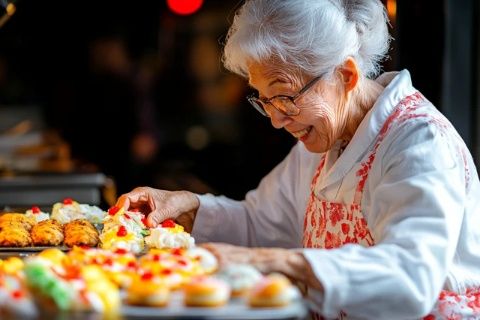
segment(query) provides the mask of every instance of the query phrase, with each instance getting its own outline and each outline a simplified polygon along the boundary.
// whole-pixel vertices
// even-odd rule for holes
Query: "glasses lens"
[[[290,116],[294,116],[299,114],[300,111],[292,100],[288,97],[279,96],[271,100],[271,104],[278,110],[286,115]]]
[[[263,103],[256,98],[251,96],[250,95],[247,99],[253,107],[263,115],[268,117],[268,115],[266,111],[263,106]]]

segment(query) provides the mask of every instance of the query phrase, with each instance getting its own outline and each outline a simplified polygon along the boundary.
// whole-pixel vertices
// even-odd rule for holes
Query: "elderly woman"
[[[166,191],[142,187],[122,196],[118,204],[127,207],[146,207],[152,226],[169,217],[193,228],[192,233],[199,242],[225,242],[230,244],[210,243],[204,245],[219,257],[222,263],[240,262],[252,264],[264,272],[281,272],[305,284],[315,312],[324,316],[377,319],[408,319],[426,317],[480,317],[480,184],[472,158],[463,141],[449,122],[412,84],[407,70],[377,76],[379,62],[387,52],[389,40],[385,10],[379,0],[249,0],[237,13],[228,35],[223,61],[227,68],[247,78],[258,95],[248,97],[249,102],[278,129],[286,130],[299,140],[287,157],[262,180],[257,189],[249,192],[244,201],[236,201],[220,196],[198,195],[185,191]]]

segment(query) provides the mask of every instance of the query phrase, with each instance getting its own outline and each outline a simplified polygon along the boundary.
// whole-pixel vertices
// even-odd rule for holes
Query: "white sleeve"
[[[312,156],[298,144],[290,152],[286,158],[266,176],[262,180],[257,189],[248,192],[244,201],[237,201],[221,196],[214,196],[210,194],[200,195],[200,207],[197,213],[192,234],[197,242],[224,242],[244,246],[253,246],[295,248],[301,247],[302,229],[301,223],[306,204],[312,174],[311,165],[318,159],[318,155]]]
[[[410,319],[425,316],[431,310],[446,279],[448,268],[454,259],[465,208],[465,170],[461,158],[454,155],[458,153],[455,133],[446,133],[434,126],[424,123],[408,129],[388,142],[382,156],[378,152],[375,166],[379,173],[371,172],[367,181],[370,205],[366,210],[367,222],[377,245],[367,248],[357,245],[347,245],[339,249],[329,250],[304,249],[303,253],[312,266],[316,275],[324,287],[324,294],[316,300],[318,309],[326,316],[336,316],[342,310],[354,318],[379,319]]]

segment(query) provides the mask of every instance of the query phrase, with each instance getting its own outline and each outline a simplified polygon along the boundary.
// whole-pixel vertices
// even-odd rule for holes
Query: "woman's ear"
[[[339,72],[342,83],[347,93],[351,92],[356,86],[358,82],[359,78],[359,70],[356,62],[353,57],[348,57],[342,65],[337,68],[338,73]]]

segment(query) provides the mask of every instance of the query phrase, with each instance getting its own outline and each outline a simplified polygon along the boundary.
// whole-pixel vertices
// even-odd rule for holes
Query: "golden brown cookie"
[[[0,247],[26,247],[32,245],[32,240],[30,234],[27,230],[22,227],[16,227],[4,228],[0,230]]]
[[[64,226],[55,220],[49,219],[40,222],[34,226],[31,231],[31,237],[34,245],[43,246],[57,246],[62,244],[64,239],[63,227]]]
[[[6,228],[15,226],[20,225],[28,231],[30,231],[32,227],[36,224],[36,220],[34,217],[30,217],[25,215],[21,213],[8,213],[0,215],[0,228]]]
[[[79,246],[88,246],[93,247],[97,245],[99,241],[99,237],[98,232],[94,226],[88,221],[84,219],[79,220],[75,220],[69,223],[64,226],[64,234],[65,238],[64,242],[68,247]]]

